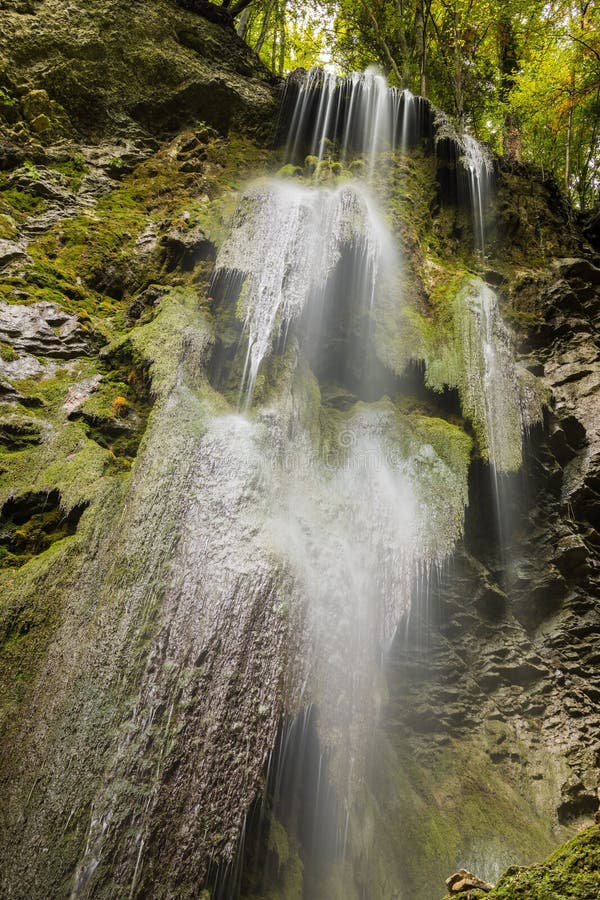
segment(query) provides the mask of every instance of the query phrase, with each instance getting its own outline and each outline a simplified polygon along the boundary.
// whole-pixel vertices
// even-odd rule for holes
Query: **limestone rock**
[[[588,259],[576,258],[565,258],[556,260],[552,264],[554,269],[558,271],[563,277],[571,278],[575,277],[579,278],[596,286],[600,286],[600,269]]]
[[[460,869],[446,880],[446,885],[450,894],[456,894],[465,893],[471,890],[480,890],[486,892],[493,890],[493,885],[481,879],[477,876],[464,869]]]
[[[186,270],[191,270],[200,259],[213,258],[216,254],[215,247],[200,228],[184,228],[174,227],[164,235],[161,242],[164,249],[165,263],[169,272],[178,266]]]
[[[0,420],[0,445],[9,450],[20,450],[41,442],[44,428],[42,423],[36,419],[12,413],[1,417]]]
[[[95,391],[102,380],[102,376],[97,374],[83,381],[70,386],[65,400],[62,407],[68,417],[78,410],[94,391]]]
[[[51,377],[55,374],[57,366],[56,361],[49,359],[41,359],[31,353],[14,351],[14,357],[9,359],[4,359],[0,355],[0,375],[12,381],[17,381],[23,379],[32,378],[41,379]]]
[[[0,271],[6,268],[10,265],[16,262],[22,263],[28,258],[26,253],[20,245],[12,241],[4,239],[0,239]]]
[[[16,350],[22,350],[36,355],[62,359],[68,359],[87,354],[89,350],[88,340],[76,317],[68,314],[52,303],[41,302],[28,305],[0,303],[0,340],[9,344]]]
[[[28,88],[23,103],[29,129],[35,121],[38,129],[50,119],[51,128],[40,132],[41,141],[68,126],[88,135],[126,133],[132,136],[174,130],[187,121],[203,120],[225,134],[233,124],[269,129],[276,113],[274,87],[271,76],[232,27],[219,25],[168,0],[156,0],[151,4],[124,4],[118,0],[99,0],[93,4],[73,0],[66,15],[64,0],[47,0],[34,6],[33,15],[24,16],[12,8],[4,9],[0,22],[0,54],[11,82]],[[213,3],[204,5],[214,11]]]

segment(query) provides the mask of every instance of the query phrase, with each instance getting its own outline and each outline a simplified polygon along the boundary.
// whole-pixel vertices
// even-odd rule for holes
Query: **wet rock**
[[[151,285],[136,296],[129,305],[127,311],[127,317],[130,322],[145,322],[151,319],[167,289],[157,285]]]
[[[558,423],[554,423],[551,428],[549,439],[550,445],[554,455],[560,464],[564,465],[576,456],[576,452],[574,448],[569,445],[565,431]]]
[[[71,359],[89,353],[89,340],[75,316],[70,315],[52,303],[46,302],[34,303],[30,305],[0,303],[0,339],[10,345],[16,350],[22,350],[35,355],[64,359]]]
[[[507,596],[497,585],[486,583],[481,593],[476,597],[475,602],[476,607],[483,617],[496,621],[503,616],[506,610],[508,602]]]
[[[567,279],[578,278],[594,285],[600,285],[600,269],[589,260],[580,258],[565,258],[556,260],[552,263],[552,267],[563,277]]]
[[[583,566],[587,567],[588,550],[581,536],[579,535],[568,535],[558,541],[554,558],[554,562],[558,569],[565,575],[569,574]]]
[[[446,886],[450,894],[460,894],[472,890],[479,890],[487,893],[493,889],[493,885],[479,878],[479,877],[464,869],[460,869],[446,880]]]
[[[576,449],[580,449],[586,442],[586,430],[579,420],[574,414],[560,414],[560,425],[570,446]]]
[[[573,776],[561,786],[561,801],[557,808],[558,819],[561,824],[565,824],[582,816],[591,816],[596,813],[598,806],[598,796],[596,790],[585,785],[583,781],[575,776]]]

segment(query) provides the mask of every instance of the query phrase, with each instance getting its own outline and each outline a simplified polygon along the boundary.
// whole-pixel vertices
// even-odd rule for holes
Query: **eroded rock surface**
[[[71,359],[89,352],[89,342],[76,317],[68,314],[54,304],[47,302],[34,303],[30,305],[0,303],[0,340],[10,345],[14,350],[44,357],[63,359]]]

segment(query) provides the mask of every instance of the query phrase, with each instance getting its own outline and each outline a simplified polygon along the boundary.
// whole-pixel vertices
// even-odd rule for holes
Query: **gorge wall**
[[[269,798],[263,819],[247,815],[262,795],[268,756],[301,706],[297,676],[302,656],[302,610],[294,608],[289,573],[270,564],[271,536],[263,527],[265,485],[253,475],[253,448],[240,425],[234,454],[225,418],[235,407],[239,375],[231,361],[242,327],[212,277],[247,179],[280,169],[283,159],[275,139],[281,91],[234,33],[164,0],[139,5],[108,0],[92,4],[4,0],[0,28],[0,439],[1,545],[2,889],[5,897],[228,896],[297,898],[429,898],[442,894],[444,878],[460,864],[493,881],[511,863],[533,863],[591,820],[598,806],[600,429],[598,343],[600,267],[554,187],[529,170],[498,165],[485,262],[478,256],[468,212],[453,189],[455,161],[436,153],[431,140],[388,158],[375,178],[388,224],[405,252],[406,313],[392,307],[377,340],[389,392],[397,391],[415,434],[458,472],[470,467],[464,541],[414,600],[386,661],[368,776],[349,822],[349,860],[322,867],[317,887],[308,887],[301,870],[309,850],[297,821],[280,822]],[[445,388],[427,373],[455,339],[454,297],[476,275],[496,290],[523,369],[530,373],[544,402],[543,420],[527,435],[521,472],[503,476],[511,525],[508,536],[495,524],[492,483],[478,433],[461,408],[458,381]],[[275,355],[254,389],[265,424],[277,418],[283,435],[300,424],[328,441],[354,399],[349,388],[326,394],[327,372],[294,371],[290,354]],[[345,166],[303,164],[281,173],[296,183],[338,183]]]

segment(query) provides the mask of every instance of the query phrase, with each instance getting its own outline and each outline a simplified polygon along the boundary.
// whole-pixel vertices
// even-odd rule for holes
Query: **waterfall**
[[[394,635],[412,614],[426,622],[425,600],[463,533],[472,440],[459,417],[470,419],[481,456],[498,475],[519,468],[521,435],[537,415],[531,386],[523,383],[495,293],[474,275],[446,303],[441,337],[424,278],[409,298],[411,275],[403,229],[430,159],[418,173],[406,151],[434,138],[433,108],[422,99],[388,86],[380,74],[371,71],[341,79],[316,71],[290,81],[284,100],[286,177],[265,176],[244,186],[228,219],[207,294],[174,291],[171,318],[151,320],[151,341],[172,341],[172,379],[157,365],[161,395],[120,507],[115,506],[105,548],[93,543],[94,565],[70,595],[79,619],[60,632],[48,668],[60,689],[38,726],[22,768],[43,756],[49,761],[28,796],[37,804],[20,836],[13,865],[20,868],[23,848],[50,846],[46,864],[63,880],[63,843],[71,840],[72,897],[179,895],[210,889],[215,899],[237,897],[246,821],[265,781],[267,789],[258,802],[259,836],[267,830],[266,855],[285,825],[301,845],[305,897],[331,897],[329,876],[367,858],[372,835],[366,796],[369,753],[386,695],[383,672]],[[484,240],[486,156],[465,138],[459,146],[480,212],[473,219]],[[432,395],[456,387],[462,407],[452,413]],[[403,202],[391,208],[393,169],[412,181],[394,184]],[[394,342],[404,326],[403,344],[394,357]]]
[[[462,401],[464,411],[472,420],[480,435],[480,449],[495,474],[518,471],[522,461],[522,438],[525,427],[521,384],[515,361],[511,337],[500,315],[497,296],[493,290],[480,279],[470,279],[457,297],[457,326],[462,349],[465,378]]]
[[[365,305],[364,313],[370,315],[377,283],[392,277],[395,255],[393,243],[369,195],[361,185],[343,185],[333,190],[323,190],[273,180],[257,186],[246,193],[233,221],[229,235],[220,252],[215,271],[215,277],[229,278],[230,286],[241,274],[245,280],[243,294],[245,313],[244,329],[248,344],[241,386],[245,409],[250,404],[259,369],[275,338],[286,334],[292,322],[304,312],[310,299],[311,318],[322,315],[327,279],[340,259],[344,246],[351,247],[364,258],[359,276],[363,281],[360,293]]]
[[[405,149],[412,146],[428,131],[430,108],[427,101],[413,95],[410,91],[388,86],[385,78],[374,67],[363,73],[354,73],[344,78],[316,69],[310,70],[300,81],[292,79],[288,85],[284,104],[292,107],[286,150],[287,157],[293,161],[308,154],[320,161],[332,143],[339,145],[339,157],[344,162],[351,153],[368,153],[371,175],[377,160],[377,154],[383,150]]]
[[[274,177],[254,183],[243,194],[217,258],[213,286],[224,306],[235,310],[241,329],[232,369],[239,374],[239,409],[246,419],[252,459],[259,459],[262,502],[268,510],[268,544],[292,586],[283,607],[301,611],[303,634],[299,703],[305,710],[303,722],[285,732],[283,754],[270,773],[281,793],[282,767],[303,767],[308,711],[331,763],[328,789],[321,759],[316,782],[307,789],[321,814],[331,822],[331,834],[325,839],[333,858],[344,862],[352,837],[351,812],[365,775],[370,738],[378,719],[381,666],[400,621],[409,614],[415,582],[422,584],[448,557],[461,534],[468,492],[466,465],[445,455],[445,438],[432,438],[440,423],[417,422],[406,415],[370,375],[377,358],[373,336],[387,302],[403,305],[402,255],[369,184],[382,152],[393,152],[414,142],[419,120],[419,101],[408,92],[388,88],[382,76],[371,71],[344,79],[318,72],[309,73],[298,87],[289,129],[287,159],[306,153],[318,161],[333,150],[343,164],[355,153],[367,158],[366,181],[342,179],[337,186]],[[283,395],[265,388],[281,370],[288,372]],[[310,859],[304,858],[305,879],[317,878]],[[285,803],[273,813],[285,817]]]
[[[457,169],[458,193],[461,194],[461,173],[466,179],[466,197],[471,213],[475,248],[484,256],[486,248],[486,218],[488,214],[493,191],[493,164],[491,155],[486,146],[478,141],[465,130],[460,134],[444,112],[437,110],[434,117],[435,143],[438,150],[447,152],[454,159],[454,165]]]
[[[467,173],[470,198],[473,217],[476,248],[485,255],[485,215],[487,211],[491,195],[493,170],[491,157],[485,147],[468,134],[464,134],[462,138],[463,153],[461,157],[461,163]]]

